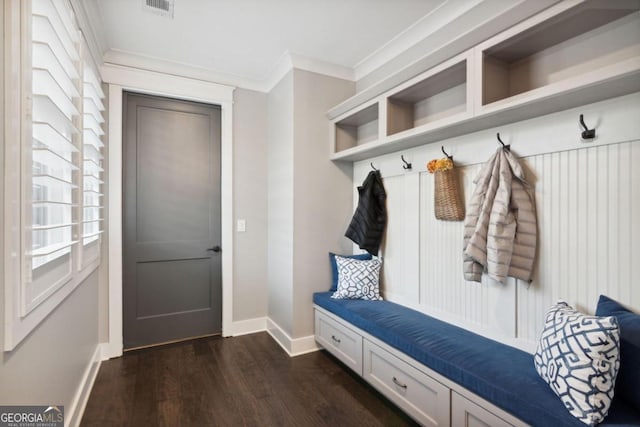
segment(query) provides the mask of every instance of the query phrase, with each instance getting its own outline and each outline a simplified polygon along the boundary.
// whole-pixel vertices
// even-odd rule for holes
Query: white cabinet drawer
[[[450,389],[439,382],[378,346],[365,339],[363,343],[364,353],[364,368],[363,377],[372,385],[420,423],[426,426],[450,426]]]
[[[518,422],[511,424],[490,411],[455,392],[452,392],[451,408],[452,426],[459,427],[511,427],[525,424]],[[480,402],[484,405],[489,406],[488,402]],[[504,412],[498,408],[494,408],[499,412]],[[509,414],[505,414],[509,418],[513,418]]]
[[[315,310],[315,340],[355,372],[362,376],[362,336],[318,310]]]

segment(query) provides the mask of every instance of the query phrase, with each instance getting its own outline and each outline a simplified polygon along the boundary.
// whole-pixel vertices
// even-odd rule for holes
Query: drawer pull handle
[[[335,335],[332,335],[331,337],[333,341],[337,342],[335,343],[340,343],[341,341],[340,339],[335,337]]]
[[[393,382],[398,386],[406,390],[407,389],[407,385],[402,383],[398,381],[396,377],[394,376],[393,378]]]

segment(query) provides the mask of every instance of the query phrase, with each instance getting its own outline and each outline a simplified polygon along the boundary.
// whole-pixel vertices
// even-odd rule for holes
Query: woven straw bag
[[[462,221],[465,216],[465,207],[459,192],[457,172],[454,167],[453,169],[444,170],[435,172],[434,195],[434,205],[435,217],[440,220],[453,221]]]

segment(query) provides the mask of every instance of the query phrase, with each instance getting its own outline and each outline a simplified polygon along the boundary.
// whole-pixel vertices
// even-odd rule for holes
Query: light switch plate
[[[246,220],[244,219],[238,219],[237,222],[237,232],[245,232],[246,230]]]

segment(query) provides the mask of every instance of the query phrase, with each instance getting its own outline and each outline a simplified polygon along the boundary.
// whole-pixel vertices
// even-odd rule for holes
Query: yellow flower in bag
[[[434,173],[436,171],[437,163],[438,161],[436,159],[429,161],[427,164],[427,169],[430,173]]]
[[[440,171],[448,170],[453,168],[453,162],[450,158],[433,159],[427,163],[427,169],[430,173],[434,173]]]

